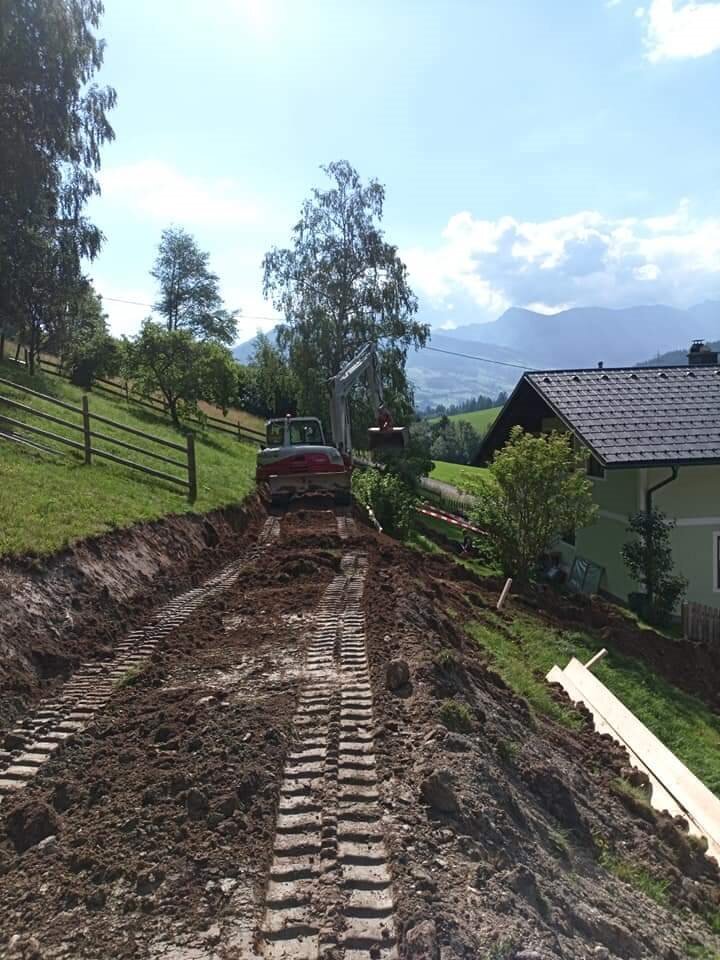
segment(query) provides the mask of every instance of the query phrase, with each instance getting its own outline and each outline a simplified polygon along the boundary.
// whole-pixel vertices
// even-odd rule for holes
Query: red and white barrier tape
[[[454,515],[430,506],[426,504],[415,506],[416,511],[426,516],[441,520],[450,524],[477,534],[482,535],[483,531],[473,524]]]

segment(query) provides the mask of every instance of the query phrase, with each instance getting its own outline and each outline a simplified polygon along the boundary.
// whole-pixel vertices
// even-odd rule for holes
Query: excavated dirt
[[[715,958],[720,948],[708,921],[720,915],[719,871],[676,822],[616,793],[614,782],[626,766],[622,750],[594,733],[588,719],[578,734],[532,717],[528,707],[489,668],[461,624],[491,616],[495,590],[446,558],[414,554],[358,524],[348,539],[340,540],[335,515],[318,504],[283,516],[280,538],[247,567],[234,587],[205,604],[158,646],[150,661],[22,791],[0,805],[0,958],[162,958],[166,960],[225,960],[254,957],[272,849],[279,792],[302,680],[303,659],[319,600],[349,550],[369,558],[364,604],[375,713],[375,751],[402,958],[498,960],[597,960]],[[667,888],[662,906],[607,869],[619,864],[640,866]],[[467,730],[452,733],[440,721],[441,705],[450,697],[466,706]],[[388,665],[399,657],[409,665],[409,682],[398,685],[387,683]],[[76,640],[87,656],[99,626]]]
[[[35,697],[48,694],[57,681],[67,677],[83,658],[109,656],[116,641],[145,619],[158,602],[197,582],[235,553],[260,520],[262,512],[257,501],[246,507],[221,509],[204,516],[192,515],[176,516],[81,541],[61,553],[47,557],[18,557],[0,561],[0,726],[9,722]]]

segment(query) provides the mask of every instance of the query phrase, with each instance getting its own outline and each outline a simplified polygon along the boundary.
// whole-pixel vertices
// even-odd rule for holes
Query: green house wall
[[[720,589],[718,585],[718,550],[717,539],[720,535],[720,466],[707,467],[680,467],[677,479],[653,494],[653,504],[677,522],[671,540],[676,571],[689,579],[687,599],[720,608]],[[621,550],[628,537],[626,528],[629,514],[644,508],[646,490],[672,474],[669,468],[606,470],[604,479],[593,479],[594,497],[599,509],[597,523],[577,531],[575,545],[559,544],[564,563],[569,564],[576,554],[601,565],[605,570],[602,587],[614,596],[626,601],[629,592],[640,589],[628,576],[622,560]]]

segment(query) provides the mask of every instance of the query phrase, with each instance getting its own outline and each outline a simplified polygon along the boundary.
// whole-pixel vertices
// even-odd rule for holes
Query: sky
[[[240,310],[239,341],[273,325],[276,311],[262,297],[262,257],[270,247],[287,245],[302,202],[312,189],[328,183],[320,165],[346,158],[364,179],[377,178],[386,188],[384,231],[406,262],[423,311],[441,328],[494,320],[509,306],[527,306],[545,313],[572,306],[622,307],[649,302],[685,307],[720,295],[720,1],[671,0],[502,0],[127,0],[108,0],[100,32],[108,44],[98,81],[116,87],[119,104],[110,117],[117,139],[103,149],[102,195],[92,200],[88,211],[106,235],[103,251],[88,269],[102,295],[114,334],[134,335],[158,295],[150,273],[163,227],[181,225],[208,251],[228,308]]]

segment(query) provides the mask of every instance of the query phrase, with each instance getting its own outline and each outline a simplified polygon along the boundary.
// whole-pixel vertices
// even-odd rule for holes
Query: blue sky
[[[341,157],[387,186],[385,229],[408,263],[422,306],[440,326],[493,320],[510,304],[550,311],[573,305],[625,306],[656,301],[685,306],[720,294],[720,2],[649,0],[642,6],[627,0],[281,0],[108,0],[101,32],[108,45],[100,80],[117,87],[119,105],[111,117],[118,139],[103,152],[102,194],[89,210],[108,237],[103,252],[89,270],[104,297],[152,303],[156,294],[149,274],[161,230],[171,222],[186,227],[209,252],[229,307],[242,308],[241,340],[272,324],[272,308],[262,300],[260,263],[267,248],[287,243],[301,203],[313,186],[324,184],[319,165]],[[105,300],[114,333],[134,333],[149,309]]]

